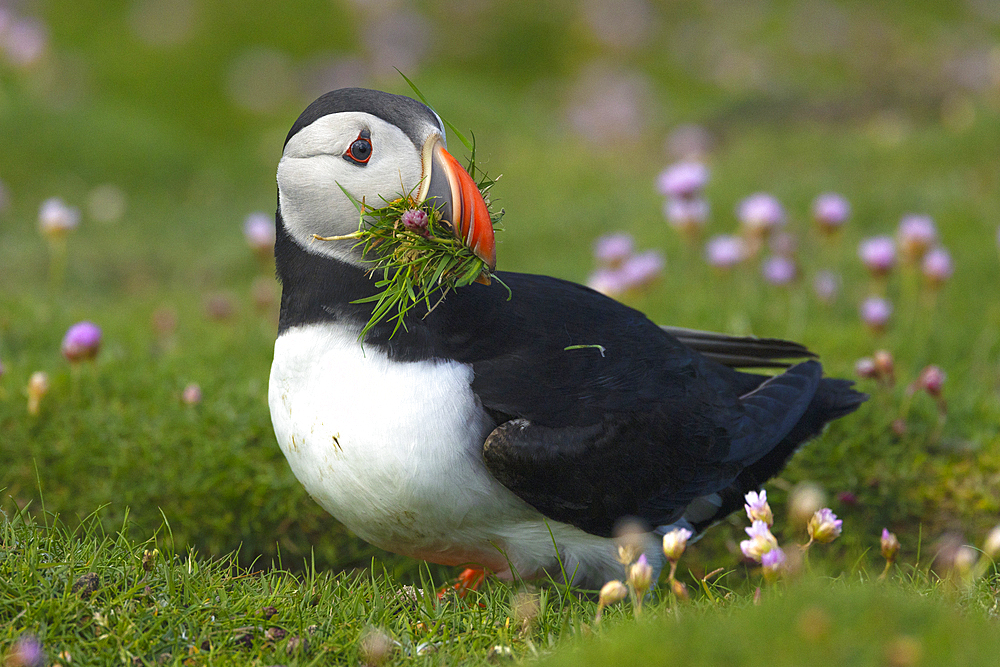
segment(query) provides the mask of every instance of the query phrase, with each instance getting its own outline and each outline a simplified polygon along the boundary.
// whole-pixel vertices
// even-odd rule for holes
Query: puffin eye
[[[366,129],[361,131],[357,138],[343,155],[344,159],[362,166],[366,165],[371,157],[373,149],[369,130]]]

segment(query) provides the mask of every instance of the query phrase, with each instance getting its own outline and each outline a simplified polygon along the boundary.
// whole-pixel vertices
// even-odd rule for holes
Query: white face
[[[326,255],[364,267],[358,253],[351,250],[356,241],[316,241],[314,235],[325,237],[349,234],[358,230],[359,214],[355,205],[343,192],[349,193],[353,199],[378,207],[383,205],[383,198],[391,200],[418,187],[424,174],[430,174],[430,163],[424,168],[421,150],[396,126],[370,114],[359,112],[342,112],[324,116],[297,132],[286,145],[277,172],[279,206],[285,227],[293,239],[310,252]],[[372,148],[371,157],[364,166],[345,159],[344,155],[363,131],[369,132]],[[441,135],[440,129],[428,124],[422,143],[433,134]]]

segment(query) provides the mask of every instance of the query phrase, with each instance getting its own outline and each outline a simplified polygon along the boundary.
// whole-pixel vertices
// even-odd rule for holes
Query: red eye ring
[[[343,156],[347,160],[362,166],[366,165],[369,161],[373,153],[373,148],[370,136],[370,131],[366,129],[360,132],[357,139],[350,146]]]

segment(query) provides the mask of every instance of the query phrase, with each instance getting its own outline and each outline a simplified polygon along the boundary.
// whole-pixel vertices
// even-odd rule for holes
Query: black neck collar
[[[277,276],[282,285],[278,335],[293,327],[326,322],[331,323],[337,322],[356,327],[358,331],[368,322],[374,307],[373,303],[357,304],[351,302],[377,294],[376,282],[362,269],[337,259],[308,252],[289,235],[278,210],[276,217],[275,259]],[[393,324],[381,323],[372,328],[365,337],[363,345],[382,349],[393,357],[405,360],[415,360],[437,356],[431,330],[418,312],[407,318],[407,330],[400,329],[393,336]]]

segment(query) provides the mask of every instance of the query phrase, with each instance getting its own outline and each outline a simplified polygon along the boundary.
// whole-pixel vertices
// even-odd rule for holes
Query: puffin
[[[398,330],[383,321],[361,336],[374,306],[357,302],[378,293],[370,259],[355,240],[317,241],[357,231],[360,219],[355,202],[389,201],[409,192],[439,208],[457,236],[493,270],[497,259],[489,210],[473,179],[447,149],[444,123],[429,106],[408,97],[356,87],[326,92],[307,107],[290,128],[278,165],[275,258],[281,293],[279,321],[267,398],[277,442],[294,474],[312,498],[358,537],[384,550],[435,563],[491,573],[505,580],[549,577],[589,590],[626,574],[615,536],[625,526],[642,526],[635,538],[655,569],[663,566],[661,535],[679,526],[698,534],[742,506],[744,495],[780,472],[798,447],[867,400],[848,380],[824,377],[815,355],[799,343],[659,326],[640,312],[584,286],[554,277],[499,271],[497,277],[455,289],[433,308],[414,307]]]

